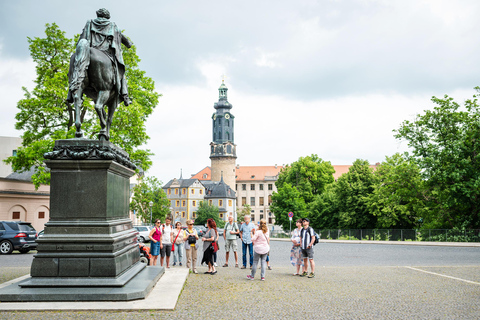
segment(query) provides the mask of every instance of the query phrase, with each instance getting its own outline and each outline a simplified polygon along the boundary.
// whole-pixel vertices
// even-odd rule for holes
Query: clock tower
[[[212,141],[210,144],[211,149],[210,153],[211,165],[211,181],[220,181],[223,173],[223,181],[233,190],[235,190],[235,173],[236,151],[236,146],[234,143],[234,116],[230,111],[233,105],[229,103],[227,99],[227,93],[228,89],[222,79],[222,83],[219,89],[219,100],[214,105],[216,111],[212,116]]]

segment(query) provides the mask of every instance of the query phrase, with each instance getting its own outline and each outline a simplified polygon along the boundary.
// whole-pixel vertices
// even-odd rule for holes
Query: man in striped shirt
[[[313,259],[314,251],[313,246],[315,239],[315,234],[313,229],[309,225],[310,222],[308,218],[303,218],[302,220],[303,228],[300,233],[301,241],[301,247],[302,255],[304,260],[303,273],[300,275],[303,277],[308,276],[308,278],[315,278],[315,264]],[[308,260],[310,263],[311,273],[308,275]]]

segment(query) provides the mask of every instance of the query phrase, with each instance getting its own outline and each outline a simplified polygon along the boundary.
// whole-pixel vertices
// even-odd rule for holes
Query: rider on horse
[[[109,21],[110,15],[108,10],[101,8],[96,13],[98,18],[87,21],[76,47],[77,54],[70,83],[67,101],[71,103],[73,99],[74,92],[79,88],[86,75],[86,71],[90,62],[84,58],[90,56],[82,52],[94,47],[106,54],[112,62],[115,72],[115,83],[118,94],[127,107],[131,102],[128,96],[128,92],[127,83],[125,77],[125,65],[123,59],[121,46],[122,42],[128,48],[132,47],[132,42],[124,36],[114,22]]]

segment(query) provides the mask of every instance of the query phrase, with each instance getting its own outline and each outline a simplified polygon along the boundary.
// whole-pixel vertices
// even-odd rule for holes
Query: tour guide
[[[248,247],[250,259],[249,260],[250,264],[250,268],[252,268],[253,264],[253,250],[252,235],[252,231],[256,229],[254,224],[250,222],[250,216],[246,215],[244,218],[244,222],[240,227],[240,234],[242,241],[242,243],[243,265],[241,269],[246,269],[247,261],[247,247]]]

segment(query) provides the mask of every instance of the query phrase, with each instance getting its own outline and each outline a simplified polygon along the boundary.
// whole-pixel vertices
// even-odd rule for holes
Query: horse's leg
[[[98,96],[96,101],[95,102],[95,109],[99,118],[100,122],[101,130],[99,134],[99,139],[102,140],[108,140],[108,136],[105,127],[106,129],[106,120],[104,107],[109,98],[110,92],[110,91],[103,90],[98,92]]]
[[[108,104],[108,110],[107,129],[107,135],[108,139],[107,140],[109,139],[109,131],[113,120],[113,116],[116,109],[119,103],[119,97],[117,93],[116,95],[116,91],[113,91],[113,95],[114,95],[110,100]]]
[[[83,86],[80,87],[80,88],[72,92],[74,102],[75,118],[75,124],[76,130],[75,137],[78,138],[82,138],[83,136],[83,132],[81,129],[81,117],[80,119],[81,114],[81,110],[83,102]]]

